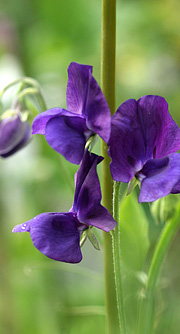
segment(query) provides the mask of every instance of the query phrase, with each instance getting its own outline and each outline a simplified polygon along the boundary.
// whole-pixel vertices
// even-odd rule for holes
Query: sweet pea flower
[[[60,108],[54,108],[41,113],[35,117],[32,127],[32,134],[40,134],[44,135],[49,145],[55,150],[61,154],[70,162],[78,165],[82,160],[86,143],[91,136],[97,134],[106,142],[108,142],[110,136],[111,122],[111,117],[109,108],[104,96],[98,84],[92,75],[92,66],[84,65],[73,62],[69,65],[68,71],[67,96],[67,110]]]
[[[171,193],[180,193],[180,154],[174,152],[180,149],[180,129],[170,115],[168,109],[168,105],[163,97],[150,95],[141,97],[138,101],[131,99],[121,104],[112,118],[111,127],[111,136],[109,142],[109,154],[112,160],[110,167],[112,176],[114,180],[127,183],[135,177],[141,182],[141,188],[139,196],[139,202],[152,202]]]
[[[29,141],[31,134],[31,129],[29,123],[26,121],[22,121],[18,113],[14,113],[13,115],[3,118],[0,122],[0,156],[4,158],[8,157],[15,153],[26,145]]]
[[[97,165],[103,160],[103,158],[87,151],[85,153],[79,169],[75,175],[75,194],[73,206],[69,212],[62,213],[56,212],[42,213],[23,224],[18,225],[14,227],[13,232],[29,232],[34,245],[39,251],[48,257],[58,261],[73,263],[77,263],[82,260],[82,256],[80,246],[80,237],[83,232],[91,226],[94,226],[106,232],[108,232],[116,227],[116,222],[105,207],[100,204],[101,198],[101,193],[99,181],[96,169]]]

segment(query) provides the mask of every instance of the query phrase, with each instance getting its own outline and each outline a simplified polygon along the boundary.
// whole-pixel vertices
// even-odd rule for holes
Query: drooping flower
[[[4,158],[8,157],[15,153],[22,148],[27,144],[30,138],[31,134],[31,129],[29,123],[26,121],[22,121],[18,113],[14,113],[13,115],[3,118],[0,122],[0,156]]]
[[[69,66],[68,71],[67,96],[67,110],[60,108],[54,108],[41,113],[35,117],[32,128],[33,130],[32,134],[40,134],[45,135],[46,140],[52,148],[61,154],[70,162],[75,164],[79,164],[83,157],[85,145],[89,138],[95,134],[97,134],[106,142],[108,142],[110,136],[111,118],[109,107],[101,90],[98,84],[92,75],[92,66],[83,65],[73,62]]]
[[[168,110],[168,105],[164,98],[157,96],[143,96],[137,101],[133,99],[127,101],[121,104],[112,118],[111,127],[111,136],[109,142],[109,154],[112,160],[110,166],[113,179],[119,181],[127,183],[135,176],[141,183],[141,188],[139,198],[139,202],[150,202],[158,199],[171,193],[180,193],[180,154],[174,152],[180,149],[180,130],[178,126],[172,118]]]
[[[29,232],[34,245],[37,249],[48,257],[58,261],[73,263],[81,262],[82,256],[80,246],[80,237],[83,232],[91,226],[94,226],[106,232],[108,232],[116,227],[116,222],[105,207],[100,204],[101,198],[101,193],[99,181],[96,169],[98,164],[103,160],[103,158],[87,151],[85,153],[79,169],[75,175],[75,194],[73,206],[69,212],[63,213],[55,212],[43,213],[37,216],[23,224],[18,225],[14,227],[13,232]]]

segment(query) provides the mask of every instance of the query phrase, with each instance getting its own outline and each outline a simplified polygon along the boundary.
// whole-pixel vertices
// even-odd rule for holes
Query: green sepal
[[[100,250],[99,242],[98,241],[92,230],[92,228],[90,228],[86,230],[87,236],[89,240],[93,246],[96,250]]]
[[[134,190],[137,185],[141,186],[140,185],[140,181],[135,177],[134,176],[132,180],[131,178],[131,180],[128,184],[128,186],[126,196],[130,195],[133,190]]]
[[[89,148],[90,150],[91,152],[93,148],[97,142],[98,138],[98,136],[96,135],[92,135],[88,140],[86,143],[85,148],[85,149]]]
[[[86,230],[81,234],[80,241],[80,246],[81,248],[84,244],[87,238],[87,230]]]

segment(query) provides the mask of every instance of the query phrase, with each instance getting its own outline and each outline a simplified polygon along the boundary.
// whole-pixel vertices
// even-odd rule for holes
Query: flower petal
[[[5,157],[15,152],[12,151],[25,139],[27,135],[27,130],[30,137],[29,129],[29,125],[28,122],[22,122],[19,116],[15,115],[16,116],[6,118],[0,122],[0,155]]]
[[[110,140],[108,144],[109,148],[108,152],[112,160],[110,167],[112,176],[114,180],[124,182],[129,182],[133,178],[137,171],[141,169],[145,160],[145,146],[143,134],[139,118],[137,104],[135,100],[131,99],[121,104],[112,118],[111,125],[111,135]]]
[[[76,186],[74,202],[73,206],[73,210],[77,213],[77,217],[80,222],[88,225],[92,225],[101,229],[108,232],[116,226],[116,223],[108,211],[100,204],[101,198],[101,194],[100,185],[96,169],[98,164],[102,161],[103,158],[87,151],[85,153],[79,169],[76,174],[75,181]]]
[[[81,115],[84,113],[88,91],[89,81],[89,76],[92,72],[92,66],[84,65],[73,62],[69,65],[68,70],[68,79],[66,96],[67,104],[67,109],[71,112],[76,114]]]
[[[68,69],[68,74],[69,78],[67,86],[67,109],[72,112],[80,115],[84,115],[86,118],[88,128],[99,135],[106,143],[109,140],[111,128],[111,117],[110,110],[107,103],[105,98],[98,84],[92,75],[92,66],[83,65],[75,63],[71,63]]]
[[[111,215],[107,209],[100,204],[98,204],[93,206],[86,211],[87,210],[82,211],[84,210],[79,211],[78,215],[78,219],[82,219],[81,220],[84,224],[93,226],[98,228],[106,232],[108,232],[112,230],[116,227],[117,223]]]
[[[44,135],[45,134],[46,126],[49,120],[57,116],[64,115],[71,115],[71,113],[70,113],[64,109],[60,108],[53,108],[39,114],[34,118],[32,126],[32,134],[40,134]]]
[[[174,153],[165,158],[159,159],[154,159],[147,161],[147,162],[142,171],[142,173],[144,172],[145,177],[142,182],[141,187],[139,198],[139,202],[150,202],[154,201],[171,193],[173,189],[180,179],[180,154]]]
[[[73,206],[76,212],[78,210],[79,202],[79,198],[80,194],[85,187],[88,191],[90,187],[91,200],[95,200],[100,203],[101,197],[101,193],[99,181],[96,170],[96,166],[103,160],[103,157],[97,155],[86,150],[85,152],[79,168],[75,175],[75,191],[74,202]],[[85,206],[89,205],[89,200],[87,197],[85,200]]]
[[[24,224],[16,225],[12,232],[30,232],[31,238],[35,247],[42,253],[48,257],[55,260],[65,262],[72,263],[76,263],[81,262],[82,256],[79,244],[80,239],[80,235],[77,229],[77,223],[73,213],[44,213],[35,217]]]
[[[58,116],[49,120],[46,126],[45,135],[47,141],[52,148],[61,154],[70,162],[75,164],[79,164],[83,157],[85,146],[86,140],[91,134],[87,129],[85,123],[85,119],[79,116],[73,117],[75,116]],[[87,134],[87,138],[86,137]]]
[[[144,138],[146,147],[146,159],[155,158],[159,158],[164,157],[170,154],[175,152],[180,149],[180,129],[170,115],[168,109],[168,104],[163,97],[150,95],[142,97],[138,100],[138,111],[142,128],[144,134]]]
[[[180,129],[169,114],[168,105],[163,97],[150,95],[141,97],[137,102],[134,100],[129,100],[123,103],[118,109],[112,119],[111,137],[109,143],[109,154],[112,159],[111,166],[111,170],[112,176],[116,181],[129,182],[133,177],[142,167],[147,160],[154,158],[161,158],[180,149]]]

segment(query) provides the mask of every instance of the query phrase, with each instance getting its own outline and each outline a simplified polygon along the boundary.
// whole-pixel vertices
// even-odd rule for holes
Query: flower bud
[[[31,128],[28,122],[26,121],[22,121],[20,116],[19,113],[18,114],[16,110],[7,110],[9,111],[2,115],[0,122],[0,156],[5,158],[13,154],[26,145],[29,141],[31,134]]]

